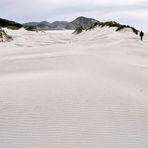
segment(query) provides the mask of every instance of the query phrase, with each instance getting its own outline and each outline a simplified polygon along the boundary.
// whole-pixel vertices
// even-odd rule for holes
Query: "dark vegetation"
[[[138,30],[135,28],[128,25],[123,25],[118,23],[114,21],[111,21],[107,22],[96,22],[92,23],[88,29],[89,30],[90,30],[96,27],[96,26],[105,27],[116,27],[116,29],[117,27],[116,32],[121,31],[121,30],[126,28],[130,28],[133,32],[134,33],[137,35],[139,31],[140,30]]]
[[[0,42],[7,41],[13,40],[12,39],[12,37],[7,34],[4,30],[0,29]]]
[[[125,28],[131,28],[133,32],[133,34],[134,32],[137,36],[139,31],[133,27],[132,27],[128,25],[120,25],[122,26],[118,27],[116,31],[119,31]]]
[[[19,29],[24,26],[22,26],[22,25],[16,22],[4,19],[0,18],[0,27],[3,27],[15,30]]]
[[[32,26],[34,25],[30,26],[32,25],[28,26],[25,26],[25,29],[29,31],[37,31],[37,26]]]
[[[81,25],[77,27],[76,28],[74,34],[79,34],[84,30],[85,30]]]

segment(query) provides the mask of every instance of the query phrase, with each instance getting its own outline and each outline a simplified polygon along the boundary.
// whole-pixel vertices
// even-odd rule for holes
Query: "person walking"
[[[140,33],[140,37],[142,41],[143,39],[144,34],[142,30]]]

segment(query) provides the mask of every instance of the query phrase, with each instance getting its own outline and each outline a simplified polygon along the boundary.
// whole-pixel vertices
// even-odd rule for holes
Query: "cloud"
[[[1,2],[0,17],[15,20],[20,22],[33,21],[40,21],[45,20],[49,21],[62,20],[71,20],[75,18],[75,17],[82,16],[82,15],[95,18],[99,20],[115,20],[123,22],[125,22],[125,20],[128,20],[127,24],[128,23],[134,24],[131,22],[133,22],[137,23],[139,19],[139,22],[145,24],[145,26],[148,26],[147,20],[148,18],[147,14],[148,6],[148,1],[146,0],[61,0],[57,2],[58,1],[52,0],[1,0]]]

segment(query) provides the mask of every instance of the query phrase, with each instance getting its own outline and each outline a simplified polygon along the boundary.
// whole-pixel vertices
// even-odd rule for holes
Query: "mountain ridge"
[[[74,20],[70,22],[66,21],[55,21],[51,23],[46,21],[36,22],[28,22],[23,24],[23,26],[27,29],[31,27],[34,29],[36,28],[38,30],[65,30],[63,29],[73,30],[77,28],[77,27],[81,25],[82,26],[86,29],[88,28],[92,21],[93,22],[97,22],[99,21],[92,18],[89,18],[81,16],[79,17]]]

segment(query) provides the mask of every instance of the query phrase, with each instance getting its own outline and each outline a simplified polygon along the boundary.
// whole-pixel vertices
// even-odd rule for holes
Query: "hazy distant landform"
[[[99,22],[97,20],[90,18],[83,17],[79,17],[77,18],[71,22],[61,21],[56,21],[52,23],[50,23],[45,21],[39,22],[31,22],[23,24],[23,25],[26,29],[30,29],[32,27],[33,29],[42,30],[66,30],[64,29],[69,30],[75,30],[79,25],[83,26],[83,28],[87,29],[91,23],[95,22]]]

